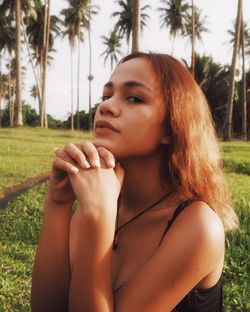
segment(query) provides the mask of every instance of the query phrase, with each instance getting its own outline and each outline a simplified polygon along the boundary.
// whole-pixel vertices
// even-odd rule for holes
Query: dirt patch
[[[34,186],[45,182],[49,180],[49,172],[47,172],[47,173],[29,180],[25,182],[11,188],[7,190],[2,198],[0,198],[0,209],[2,209],[6,208],[7,204],[12,200],[18,196],[25,192],[30,188]]]

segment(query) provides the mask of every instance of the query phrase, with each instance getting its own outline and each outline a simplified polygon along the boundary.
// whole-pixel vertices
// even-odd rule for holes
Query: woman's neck
[[[161,175],[161,155],[156,155],[146,158],[141,158],[121,160],[121,164],[125,170],[125,175],[123,184],[121,192],[121,200],[122,206],[126,207],[126,210],[129,210],[134,213],[139,212],[146,206],[151,203],[163,196],[171,190],[171,186],[166,180],[164,184]]]

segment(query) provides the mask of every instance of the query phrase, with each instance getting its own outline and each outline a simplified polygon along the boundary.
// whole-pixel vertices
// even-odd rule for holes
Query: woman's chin
[[[97,147],[103,147],[110,151],[115,157],[116,152],[116,148],[114,147],[114,143],[109,140],[104,139],[100,138],[93,138],[92,143]]]

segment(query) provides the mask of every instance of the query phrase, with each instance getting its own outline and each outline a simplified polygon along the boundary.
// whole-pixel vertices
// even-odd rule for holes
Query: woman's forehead
[[[150,89],[155,89],[158,84],[155,73],[153,67],[150,63],[146,58],[140,58],[142,57],[138,58],[131,59],[120,64],[117,67],[114,71],[110,78],[110,82],[117,83],[127,81],[136,81],[145,85]]]

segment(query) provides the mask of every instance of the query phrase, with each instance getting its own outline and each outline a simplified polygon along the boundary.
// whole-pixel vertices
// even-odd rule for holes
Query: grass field
[[[54,156],[54,148],[57,147],[62,146],[67,142],[77,142],[83,139],[83,137],[87,138],[91,137],[87,133],[83,136],[83,132],[59,131],[36,128],[27,128],[13,129],[0,129],[0,136],[0,197],[4,195],[2,194],[10,187],[26,180],[37,176],[43,172],[49,171],[51,166],[51,162]]]
[[[9,204],[7,208],[0,213],[0,312],[30,312],[29,304],[31,275],[35,249],[38,237],[42,214],[43,198],[47,188],[47,183],[34,187]],[[249,268],[250,258],[250,238],[249,234],[250,220],[249,216],[250,206],[250,143],[240,142],[222,143],[223,155],[225,166],[226,178],[234,197],[235,205],[240,221],[240,227],[236,232],[227,233],[226,240],[227,249],[224,270],[224,303],[226,312],[250,312],[250,296],[249,292],[250,286]],[[54,147],[61,146],[67,141],[78,141],[87,136],[80,133],[74,134],[67,132],[38,129],[0,130],[0,156],[1,190],[3,191],[2,175],[9,186],[49,170]]]

